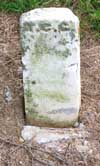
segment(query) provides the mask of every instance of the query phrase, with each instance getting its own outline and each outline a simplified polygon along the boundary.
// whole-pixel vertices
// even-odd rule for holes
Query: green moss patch
[[[33,94],[33,98],[41,98],[39,99],[44,98],[49,98],[58,102],[65,102],[69,101],[69,99],[66,95],[65,97],[65,94],[58,91],[54,91],[44,90],[39,90],[41,91],[37,91]]]

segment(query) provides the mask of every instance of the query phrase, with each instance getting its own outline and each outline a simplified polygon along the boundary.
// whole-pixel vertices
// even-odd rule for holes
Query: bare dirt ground
[[[49,166],[58,166],[62,165],[75,166],[100,166],[100,46],[98,41],[93,40],[92,35],[88,35],[83,41],[81,45],[81,74],[82,96],[82,103],[80,113],[80,121],[81,123],[89,134],[89,136],[85,135],[85,137],[80,139],[81,145],[79,149],[75,145],[76,142],[80,140],[76,139],[72,139],[64,142],[65,147],[65,151],[59,153],[54,151],[50,152],[44,150],[44,147],[33,143],[32,145],[25,142],[21,144],[20,136],[20,132],[22,128],[25,123],[24,116],[23,89],[22,84],[22,72],[21,55],[21,51],[19,37],[19,15],[0,13],[0,166],[40,166],[44,165]],[[6,94],[7,90],[12,95],[8,102]],[[88,142],[90,149],[85,150],[81,148],[85,148]],[[75,128],[76,132],[80,129],[79,128]]]

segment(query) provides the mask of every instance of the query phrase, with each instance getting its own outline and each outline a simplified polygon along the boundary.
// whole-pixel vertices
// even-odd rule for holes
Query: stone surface
[[[26,13],[22,14],[20,21],[20,28],[21,40],[23,52],[22,63],[23,61],[23,80],[24,86],[25,106],[26,118],[28,123],[39,126],[65,127],[72,125],[77,121],[80,105],[80,53],[79,30],[79,21],[77,17],[72,13],[72,11],[66,8],[44,8],[42,9],[36,9]]]
[[[5,102],[9,104],[12,100],[12,95],[11,90],[7,85],[4,89],[4,96]]]
[[[88,137],[88,132],[85,130],[84,125],[81,129],[80,127],[75,129],[76,128],[70,128],[66,129],[58,128],[57,129],[53,128],[42,127],[32,126],[27,125],[25,126],[24,126],[22,131],[21,132],[21,139],[22,137],[25,141],[29,141],[33,139],[34,139],[34,141],[40,144],[45,143],[51,142],[64,139],[66,140],[70,139],[71,141],[71,138],[77,138],[75,137],[82,138],[85,133]]]
[[[43,145],[41,146],[45,148],[43,149],[46,149],[61,152],[66,149],[68,142],[72,145],[73,143],[79,153],[90,153],[91,147],[89,144],[88,140],[89,136],[90,136],[88,131],[86,129],[84,125],[82,126],[84,127],[72,128],[58,128],[60,129],[56,128],[39,127],[33,126],[24,126],[22,131],[21,134],[20,140],[25,140],[23,141],[29,142],[30,145],[38,145],[36,144]]]

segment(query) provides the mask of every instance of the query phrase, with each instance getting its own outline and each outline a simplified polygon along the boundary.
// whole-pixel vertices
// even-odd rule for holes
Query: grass
[[[61,7],[68,7],[72,9],[79,17],[81,21],[81,26],[84,32],[90,29],[93,31],[96,37],[100,37],[100,0],[54,0],[56,1],[52,0],[0,0],[0,11],[14,12],[19,13],[25,12],[32,9],[40,7],[48,7],[52,6]]]
[[[75,10],[77,14],[78,15],[79,15],[81,22],[81,26],[85,32],[86,31],[89,29],[90,29],[95,33],[95,37],[98,38],[100,38],[100,1],[98,0],[79,0],[79,4],[78,2],[76,9]]]

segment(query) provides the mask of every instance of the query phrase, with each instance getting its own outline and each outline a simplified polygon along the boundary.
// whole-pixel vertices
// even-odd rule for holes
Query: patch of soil
[[[91,151],[86,154],[77,150],[75,144],[77,140],[72,139],[65,142],[66,146],[65,152],[61,153],[61,152],[58,153],[54,151],[49,153],[45,151],[43,147],[35,144],[31,146],[29,143],[21,143],[20,136],[20,132],[25,122],[24,119],[24,103],[23,96],[22,75],[21,52],[19,34],[19,16],[14,14],[8,14],[0,13],[0,166],[32,166],[30,165],[38,166],[47,165],[45,166],[52,165],[50,166],[57,165],[79,166],[83,165],[90,166],[88,165],[95,166],[100,166],[100,49],[99,42],[95,41],[92,36],[88,36],[84,40],[81,45],[81,74],[82,96],[82,102],[80,114],[80,121],[85,127],[89,134],[89,137],[81,138],[81,143],[83,140],[83,147],[85,141],[88,141],[91,146]],[[8,95],[6,94],[10,94],[10,99]]]

